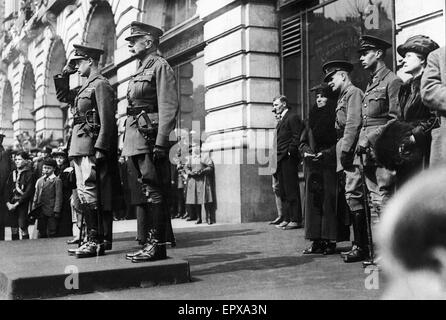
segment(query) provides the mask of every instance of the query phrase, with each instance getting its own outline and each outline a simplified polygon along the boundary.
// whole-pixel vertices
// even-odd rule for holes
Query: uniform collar
[[[340,96],[341,99],[348,91],[353,85],[351,82],[350,84],[349,84],[341,91],[339,96]]]
[[[150,54],[142,60],[139,60],[139,64],[140,64],[136,73],[137,74],[141,73],[145,68],[146,70],[147,65],[157,57],[156,53],[151,53],[153,54]]]

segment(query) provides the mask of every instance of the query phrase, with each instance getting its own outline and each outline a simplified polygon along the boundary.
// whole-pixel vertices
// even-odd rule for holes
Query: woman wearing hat
[[[337,136],[335,126],[336,116],[335,112],[336,106],[331,89],[324,84],[310,89],[316,93],[316,105],[311,109],[305,130],[301,138],[300,150],[303,156],[306,185],[304,210],[305,216],[305,237],[313,242],[311,246],[304,250],[303,254],[334,254],[338,237],[337,200],[336,148]]]
[[[402,71],[412,76],[401,88],[399,95],[399,100],[401,111],[401,121],[396,121],[389,124],[384,130],[377,142],[377,157],[386,166],[397,171],[398,184],[400,185],[416,173],[428,165],[431,142],[431,130],[438,126],[438,122],[435,113],[428,108],[422,101],[420,91],[420,83],[426,64],[428,54],[438,48],[438,44],[428,37],[423,35],[417,35],[410,38],[396,49],[403,58]]]

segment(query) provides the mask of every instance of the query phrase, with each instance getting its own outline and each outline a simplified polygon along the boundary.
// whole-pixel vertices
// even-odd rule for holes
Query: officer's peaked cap
[[[125,40],[128,41],[135,37],[143,36],[146,35],[150,35],[158,39],[163,35],[163,31],[160,29],[154,26],[136,21],[133,21],[130,25],[130,36],[126,37]]]
[[[439,45],[429,37],[424,35],[417,35],[407,39],[405,43],[397,47],[398,52],[403,58],[407,52],[414,52],[423,55],[425,58],[431,52],[439,48]]]
[[[70,59],[72,60],[87,59],[91,58],[95,60],[99,61],[101,56],[104,52],[104,50],[98,48],[75,44],[73,46],[75,49],[75,55]]]
[[[360,47],[358,51],[359,52],[361,52],[374,49],[386,50],[392,47],[392,44],[380,38],[368,35],[362,35],[360,38]]]
[[[325,75],[324,80],[326,82],[328,82],[333,75],[337,72],[340,71],[344,71],[349,73],[354,69],[353,64],[347,61],[343,60],[334,60],[328,62],[324,64],[322,68]]]

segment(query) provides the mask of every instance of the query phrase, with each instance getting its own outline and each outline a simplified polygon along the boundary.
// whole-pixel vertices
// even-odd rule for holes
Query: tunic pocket
[[[137,76],[133,79],[134,95],[133,97],[138,99],[139,98],[143,98],[148,91],[148,90],[151,85],[151,84],[153,77],[153,72],[142,75]]]

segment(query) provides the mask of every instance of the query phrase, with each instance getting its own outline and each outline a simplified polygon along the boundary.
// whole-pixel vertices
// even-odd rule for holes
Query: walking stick
[[[362,181],[363,195],[364,202],[364,206],[366,217],[368,245],[370,260],[363,262],[363,267],[365,268],[371,265],[376,265],[374,258],[374,250],[372,234],[372,227],[370,207],[369,205],[368,190],[366,184],[364,169],[364,165],[363,154],[359,154],[360,162],[360,166],[359,168]]]

